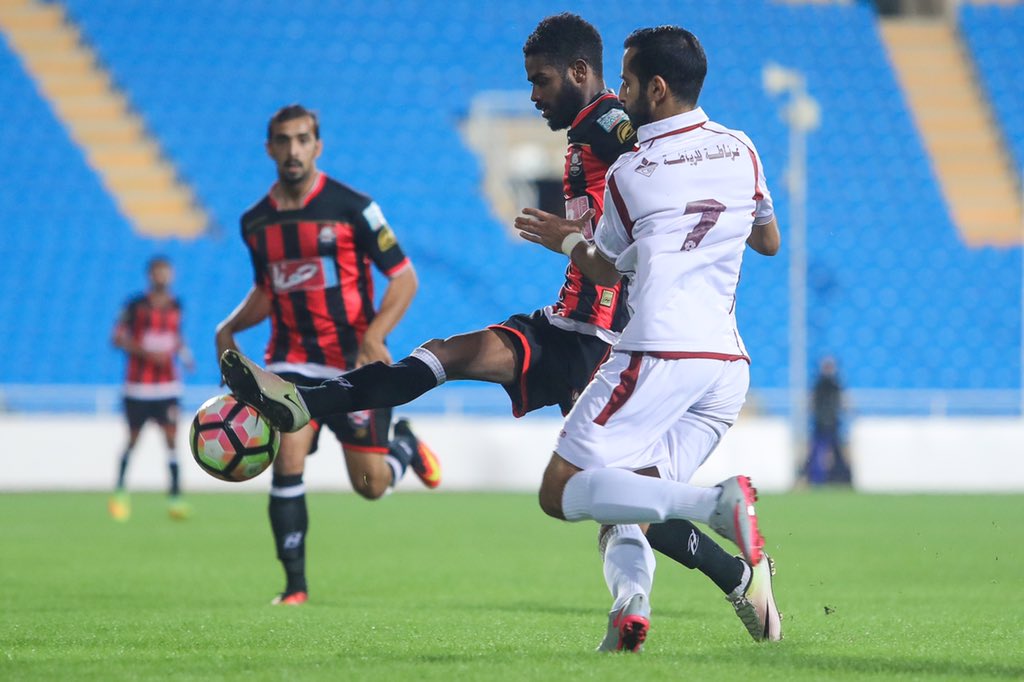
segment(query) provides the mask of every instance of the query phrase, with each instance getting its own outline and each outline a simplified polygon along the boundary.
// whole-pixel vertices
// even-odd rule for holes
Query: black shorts
[[[488,326],[493,330],[504,334],[513,342],[517,356],[517,378],[514,383],[503,385],[512,402],[513,414],[517,417],[546,406],[559,405],[563,415],[567,414],[600,365],[608,356],[610,345],[598,337],[560,329],[549,322],[541,309],[529,315],[518,314],[499,324]]]
[[[179,398],[153,399],[143,399],[124,397],[124,411],[130,430],[140,430],[148,420],[152,420],[162,426],[176,424],[179,412]]]
[[[386,453],[388,449],[392,416],[392,408],[381,408],[333,415],[310,422],[317,428],[309,453],[311,454],[317,450],[321,426],[327,426],[333,433],[343,448],[360,451]],[[323,381],[292,372],[283,372],[278,375],[299,386],[317,386]]]

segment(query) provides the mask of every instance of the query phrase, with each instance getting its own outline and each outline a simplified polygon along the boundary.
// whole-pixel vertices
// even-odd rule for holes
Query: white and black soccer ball
[[[198,410],[192,422],[189,437],[190,448],[194,458],[201,468],[209,474],[221,480],[237,482],[251,479],[267,469],[275,459],[280,447],[280,434],[253,408],[240,402],[233,395],[225,394],[208,399]]]

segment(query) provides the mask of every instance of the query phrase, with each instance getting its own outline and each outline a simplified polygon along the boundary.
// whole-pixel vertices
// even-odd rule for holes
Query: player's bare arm
[[[239,350],[233,335],[256,325],[268,317],[271,311],[270,299],[265,290],[254,285],[243,300],[228,317],[218,324],[215,337],[218,359],[226,349]]]
[[[751,233],[746,242],[750,247],[760,254],[768,256],[773,256],[777,254],[781,245],[781,236],[776,218],[772,217],[768,223],[760,224],[754,224]]]
[[[390,279],[381,301],[380,309],[374,319],[368,326],[358,353],[356,361],[356,367],[378,361],[390,364],[393,360],[384,342],[387,334],[391,332],[401,319],[408,308],[418,288],[418,279],[413,267],[410,265]]]
[[[591,209],[578,219],[570,220],[538,209],[523,208],[524,215],[516,218],[514,225],[522,238],[541,245],[555,252],[566,253],[587,277],[601,286],[614,286],[620,281],[622,276],[611,262],[606,259],[595,246],[586,242],[582,234],[583,226],[593,218],[595,212]]]

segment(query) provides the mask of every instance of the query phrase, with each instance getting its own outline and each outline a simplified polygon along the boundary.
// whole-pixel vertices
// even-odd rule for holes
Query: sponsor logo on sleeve
[[[376,231],[388,224],[379,205],[375,202],[371,202],[363,211],[363,215],[372,230]]]
[[[614,291],[607,289],[602,291],[600,299],[600,305],[604,307],[612,307],[614,300]]]
[[[611,109],[597,119],[597,123],[605,132],[609,132],[620,122],[627,118],[627,114],[622,109]]]
[[[384,224],[378,233],[377,241],[379,250],[383,252],[392,248],[397,244],[397,240],[393,232],[389,226]]]
[[[616,136],[620,143],[625,143],[636,134],[632,124],[629,120],[622,121],[616,129]]]

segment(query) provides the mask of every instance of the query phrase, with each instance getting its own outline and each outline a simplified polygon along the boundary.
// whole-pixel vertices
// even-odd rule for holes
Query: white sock
[[[735,600],[744,595],[752,577],[752,571],[749,564],[743,559],[743,575],[739,584],[726,598],[730,600]]]
[[[623,469],[607,468],[586,470],[573,475],[566,484],[562,500],[562,508],[565,518],[570,521],[591,519],[607,525],[662,522],[672,517],[707,523],[715,508],[720,492],[717,488],[707,488],[641,475]]]
[[[434,374],[438,385],[439,386],[445,383],[447,378],[445,369],[441,362],[432,352],[421,346],[416,348],[410,353],[410,357],[418,359],[428,366]]]
[[[389,489],[393,489],[403,478],[407,467],[402,464],[394,455],[388,454],[385,457],[385,461],[391,470],[392,474],[392,480],[389,486]]]
[[[641,593],[649,598],[655,570],[655,556],[646,538],[637,525],[617,525],[610,528],[602,539],[605,579],[614,601],[612,607],[613,612],[622,608],[633,595]]]

